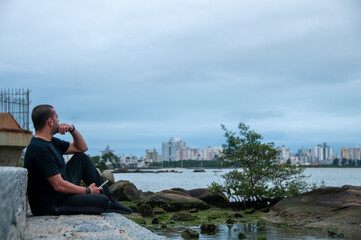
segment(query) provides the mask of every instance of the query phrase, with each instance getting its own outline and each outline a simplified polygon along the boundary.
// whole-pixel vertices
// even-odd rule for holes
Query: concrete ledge
[[[46,239],[82,239],[99,240],[125,239],[129,240],[133,239],[146,240],[168,239],[165,237],[159,236],[117,213],[106,213],[101,215],[72,215],[50,216],[29,216],[27,220],[27,226],[25,234],[25,240]]]
[[[24,232],[26,224],[26,202],[27,180],[28,174],[27,170],[23,168],[13,167],[0,167],[0,239],[8,240],[19,239],[24,239]]]

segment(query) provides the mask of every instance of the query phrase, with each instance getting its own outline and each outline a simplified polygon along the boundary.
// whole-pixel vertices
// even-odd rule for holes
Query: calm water
[[[188,190],[198,188],[205,188],[213,181],[221,182],[221,175],[230,171],[229,169],[224,169],[220,173],[218,169],[206,169],[205,172],[194,172],[190,169],[173,169],[179,173],[172,172],[164,173],[137,173],[115,174],[115,181],[122,180],[128,180],[136,185],[137,188],[146,191],[151,191],[155,192],[167,189],[176,188],[182,188]],[[264,229],[257,229],[257,225],[250,223],[244,224],[235,224],[231,226],[223,224],[218,226],[218,230],[216,235],[212,235],[200,234],[200,239],[238,239],[238,233],[242,232],[250,239],[257,239],[261,236],[266,236],[268,240],[289,240],[293,239],[306,240],[322,240],[331,239],[335,240],[337,238],[329,238],[326,232],[316,230],[312,230],[289,228],[282,228],[269,225]],[[311,177],[306,181],[320,183],[324,181],[326,186],[332,186],[339,187],[345,185],[350,185],[361,186],[361,169],[321,168],[309,168],[303,172]],[[181,232],[185,229],[174,229],[168,232],[162,231],[153,231],[159,235],[164,235],[171,239],[181,239]],[[199,225],[193,228],[199,232]]]
[[[155,192],[167,189],[176,188],[182,188],[188,190],[198,188],[206,188],[213,180],[218,182],[222,181],[221,175],[232,170],[229,169],[224,169],[220,172],[214,172],[220,170],[214,169],[206,169],[206,172],[199,172],[195,173],[192,169],[173,169],[179,173],[172,172],[166,173],[135,173],[115,174],[115,181],[122,180],[128,180],[136,185],[137,188],[146,191],[151,191]],[[324,181],[326,186],[332,186],[339,187],[345,185],[350,185],[361,186],[361,169],[349,168],[309,168],[304,171],[304,175],[308,175],[311,177],[306,181],[311,182],[319,182]]]

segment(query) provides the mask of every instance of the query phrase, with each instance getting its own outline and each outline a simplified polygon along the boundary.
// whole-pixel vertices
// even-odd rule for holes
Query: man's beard
[[[52,131],[52,135],[56,135],[54,134],[58,133],[59,127],[59,125],[54,125]]]

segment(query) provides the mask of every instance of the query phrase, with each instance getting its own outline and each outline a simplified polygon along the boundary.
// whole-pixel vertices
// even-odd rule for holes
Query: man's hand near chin
[[[68,132],[70,131],[71,133],[74,128],[73,126],[65,123],[63,123],[59,125],[58,129],[58,133],[62,134],[63,135]]]

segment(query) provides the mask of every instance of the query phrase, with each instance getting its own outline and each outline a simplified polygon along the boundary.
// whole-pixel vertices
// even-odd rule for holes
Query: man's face
[[[59,121],[58,116],[55,109],[53,109],[53,117],[52,115],[53,124],[52,133],[55,134],[58,132],[59,125]]]

